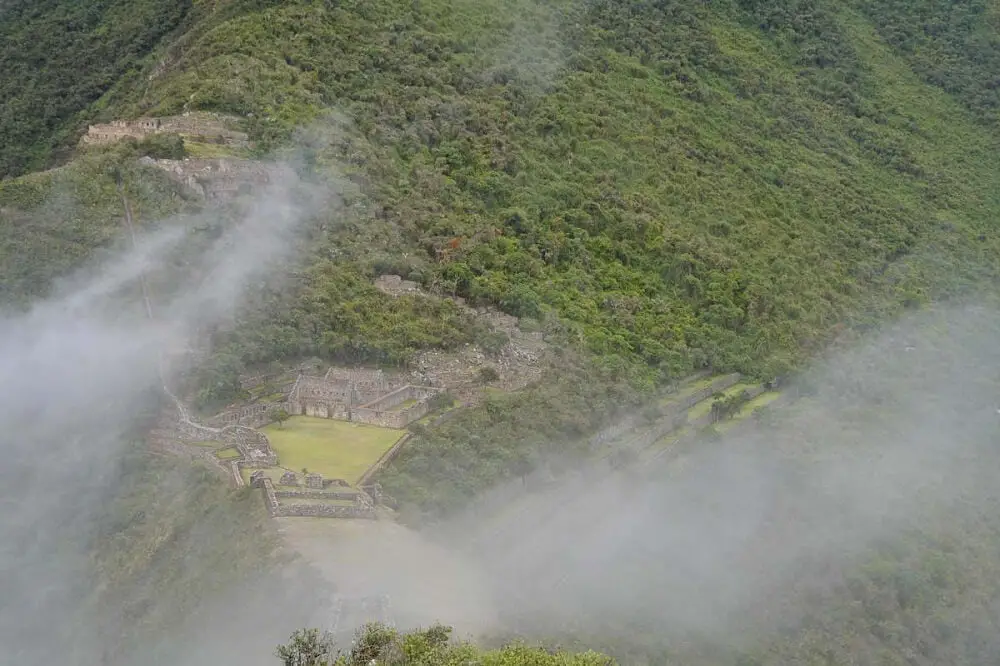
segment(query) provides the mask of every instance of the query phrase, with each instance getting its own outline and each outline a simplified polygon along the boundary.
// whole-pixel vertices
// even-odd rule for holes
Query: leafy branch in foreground
[[[615,663],[610,657],[594,652],[571,653],[517,644],[511,644],[495,650],[483,650],[467,643],[454,643],[450,641],[451,628],[441,625],[405,633],[382,624],[372,623],[359,629],[349,652],[343,653],[337,650],[332,637],[315,629],[298,630],[292,634],[288,643],[277,647],[276,654],[284,666],[440,666],[464,664],[478,664],[484,666],[610,666]]]

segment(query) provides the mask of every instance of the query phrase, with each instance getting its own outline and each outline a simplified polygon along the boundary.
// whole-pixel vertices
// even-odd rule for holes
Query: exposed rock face
[[[143,163],[165,170],[172,179],[184,185],[206,200],[223,200],[235,196],[245,190],[250,191],[256,188],[266,186],[280,179],[286,171],[281,167],[252,160],[229,158],[171,160],[144,158]]]

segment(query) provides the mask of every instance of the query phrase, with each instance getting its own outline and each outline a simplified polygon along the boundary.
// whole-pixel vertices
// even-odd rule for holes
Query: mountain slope
[[[65,156],[79,122],[111,87],[125,79],[134,84],[142,61],[165,37],[182,24],[191,9],[192,2],[161,3],[126,0],[103,0],[85,3],[69,3],[56,0],[15,1],[0,9],[0,140],[3,150],[0,159],[0,178],[44,168],[56,154]]]
[[[256,365],[316,355],[338,363],[405,366],[418,350],[487,343],[488,335],[450,301],[389,297],[370,285],[376,274],[398,273],[435,293],[499,307],[540,327],[564,354],[545,385],[492,399],[409,444],[381,481],[416,516],[443,514],[593,430],[637,394],[702,367],[768,377],[797,368],[835,339],[851,339],[926,303],[995,291],[1000,269],[1000,162],[996,75],[1000,47],[996,8],[985,0],[838,2],[831,0],[613,1],[449,0],[206,0],[168,4],[133,0],[77,2],[8,2],[0,11],[0,176],[18,176],[0,185],[0,302],[21,307],[46,294],[60,277],[117,242],[121,227],[116,175],[135,204],[140,225],[196,205],[157,171],[138,164],[134,145],[72,153],[87,122],[204,110],[238,114],[260,153],[292,151],[303,176],[341,191],[346,205],[311,221],[306,249],[284,285],[255,287],[260,306],[212,337],[213,354],[201,370],[201,396],[209,406],[238,396],[240,372]],[[980,583],[995,578],[995,525],[978,517],[905,542],[821,603],[825,610],[804,635],[764,647],[756,663],[825,663],[850,654],[878,654],[889,663],[932,663],[907,653],[909,643],[972,626],[996,595]],[[956,648],[966,663],[988,663],[989,648]],[[869,653],[843,646],[853,639],[868,641]],[[181,514],[178,534],[192,530]]]
[[[219,402],[234,397],[234,376],[247,364],[314,354],[343,362],[403,363],[420,346],[464,344],[471,337],[409,311],[410,330],[400,336],[400,306],[362,286],[374,273],[397,272],[442,293],[463,295],[475,304],[494,304],[515,315],[558,322],[559,334],[606,372],[646,387],[701,367],[765,374],[783,373],[837,335],[862,329],[933,299],[953,297],[996,284],[1000,196],[996,130],[970,88],[987,86],[982,65],[972,57],[951,58],[948,71],[969,85],[937,88],[910,41],[899,39],[892,22],[955,14],[944,5],[926,4],[913,16],[889,1],[856,8],[822,0],[712,3],[571,2],[310,2],[222,2],[191,8],[182,33],[151,49],[140,86],[123,78],[87,112],[107,118],[209,110],[240,114],[261,151],[286,142],[298,125],[319,123],[299,141],[313,178],[352,183],[347,216],[318,220],[298,280],[236,330],[214,341],[220,353],[209,374]],[[965,53],[990,29],[963,19],[923,39],[943,51]],[[20,209],[4,188],[5,224]],[[482,484],[507,472],[490,464]]]

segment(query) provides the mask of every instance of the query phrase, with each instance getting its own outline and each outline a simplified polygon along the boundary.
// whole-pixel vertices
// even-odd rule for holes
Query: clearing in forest
[[[335,420],[302,416],[293,416],[282,425],[272,424],[262,428],[270,440],[272,447],[278,456],[280,467],[299,472],[304,468],[328,478],[341,478],[353,484],[390,448],[401,438],[405,431]]]

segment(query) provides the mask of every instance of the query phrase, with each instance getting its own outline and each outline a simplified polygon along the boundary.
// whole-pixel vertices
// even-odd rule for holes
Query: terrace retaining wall
[[[367,470],[357,482],[356,485],[360,487],[368,484],[373,476],[377,473],[396,456],[402,447],[411,437],[411,433],[406,433]]]
[[[275,496],[279,499],[323,499],[336,500],[355,501],[358,497],[359,493],[355,492],[333,492],[314,490],[275,490]]]
[[[345,506],[310,504],[279,504],[272,515],[276,517],[314,517],[360,519],[368,519],[373,520],[377,517],[374,508],[351,506]]]

